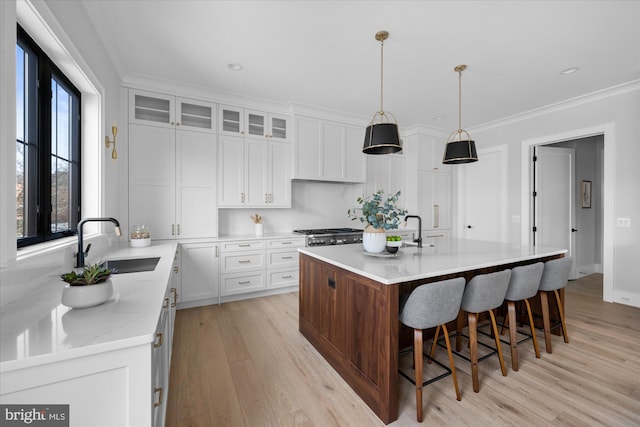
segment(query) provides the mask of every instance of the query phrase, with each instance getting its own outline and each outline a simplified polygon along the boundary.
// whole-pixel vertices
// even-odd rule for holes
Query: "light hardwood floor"
[[[275,296],[178,311],[177,315],[166,426],[379,426],[383,425],[342,379],[298,332],[298,293]],[[509,376],[502,377],[496,356],[479,364],[480,394],[472,391],[469,362],[455,358],[463,401],[456,401],[450,377],[424,387],[424,425],[457,426],[640,426],[640,308],[602,302],[602,276],[596,274],[568,283],[566,298],[566,317],[570,343],[565,345],[560,336],[553,336],[553,354],[545,353],[543,334],[538,330],[542,359],[535,359],[531,341],[519,345],[520,371],[512,371],[508,346],[502,347]],[[399,418],[392,426],[420,425],[415,421],[414,386],[400,376]],[[446,361],[446,351],[439,349],[436,357]],[[425,365],[427,375],[436,365]]]

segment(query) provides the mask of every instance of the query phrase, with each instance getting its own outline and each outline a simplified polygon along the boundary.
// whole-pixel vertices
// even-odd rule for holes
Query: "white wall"
[[[640,199],[638,188],[640,181],[640,169],[637,164],[640,153],[640,80],[621,87],[575,100],[488,126],[473,129],[472,133],[480,147],[507,145],[509,166],[508,215],[521,215],[521,142],[593,127],[613,124],[613,159],[605,160],[605,164],[610,160],[613,167],[611,173],[613,182],[607,182],[604,191],[613,197],[613,224],[604,223],[604,228],[614,230],[610,239],[613,247],[603,249],[614,254],[611,269],[612,292],[611,299],[618,302],[640,306],[640,214]],[[511,224],[509,231],[509,242],[518,243],[523,240],[520,224]],[[631,228],[615,227],[616,218],[630,218]]]

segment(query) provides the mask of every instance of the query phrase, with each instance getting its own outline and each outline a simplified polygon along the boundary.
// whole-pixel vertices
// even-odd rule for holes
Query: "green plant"
[[[78,286],[98,284],[106,281],[114,271],[104,267],[99,264],[95,264],[93,265],[84,267],[79,275],[76,271],[60,275],[61,279],[72,286]]]
[[[359,220],[370,225],[374,228],[381,228],[386,230],[398,228],[401,219],[408,211],[398,208],[396,204],[401,193],[399,190],[395,195],[385,198],[383,190],[379,190],[366,198],[358,197],[357,202],[362,206],[359,208],[349,209],[347,213],[349,218],[353,220]],[[362,211],[360,215],[358,211]]]

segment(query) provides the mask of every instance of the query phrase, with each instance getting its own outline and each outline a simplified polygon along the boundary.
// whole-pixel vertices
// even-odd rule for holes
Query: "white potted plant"
[[[402,218],[408,211],[397,207],[396,204],[401,193],[399,190],[396,194],[385,199],[383,190],[379,190],[366,198],[358,197],[357,201],[362,207],[348,210],[348,216],[353,220],[359,220],[363,223],[367,224],[363,234],[363,246],[366,251],[372,253],[379,253],[385,250],[386,242],[385,230],[397,229]]]
[[[86,308],[101,304],[109,299],[113,294],[113,286],[110,277],[113,271],[98,264],[94,264],[83,268],[79,275],[75,270],[59,276],[67,284],[63,290],[61,303],[64,305],[74,308]]]

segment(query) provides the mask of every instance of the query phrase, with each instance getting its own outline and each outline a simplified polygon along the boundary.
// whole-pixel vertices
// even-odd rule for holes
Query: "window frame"
[[[27,214],[27,203],[35,203],[30,214],[36,225],[29,230],[25,229],[26,236],[16,238],[17,247],[21,248],[74,235],[81,216],[81,178],[82,164],[81,93],[71,81],[56,65],[18,23],[16,48],[20,47],[37,58],[36,82],[25,82],[25,87],[31,88],[35,95],[30,99],[36,103],[32,110],[27,110],[26,115],[31,119],[25,125],[26,132],[24,144],[36,146],[26,151],[29,165],[24,165],[25,172],[29,197],[25,202],[25,218]],[[69,171],[71,175],[69,193],[69,224],[67,230],[52,232],[52,166],[52,79],[72,96],[70,130],[72,137],[69,155],[70,166]],[[16,131],[16,144],[20,142]],[[48,208],[42,207],[48,204]]]

